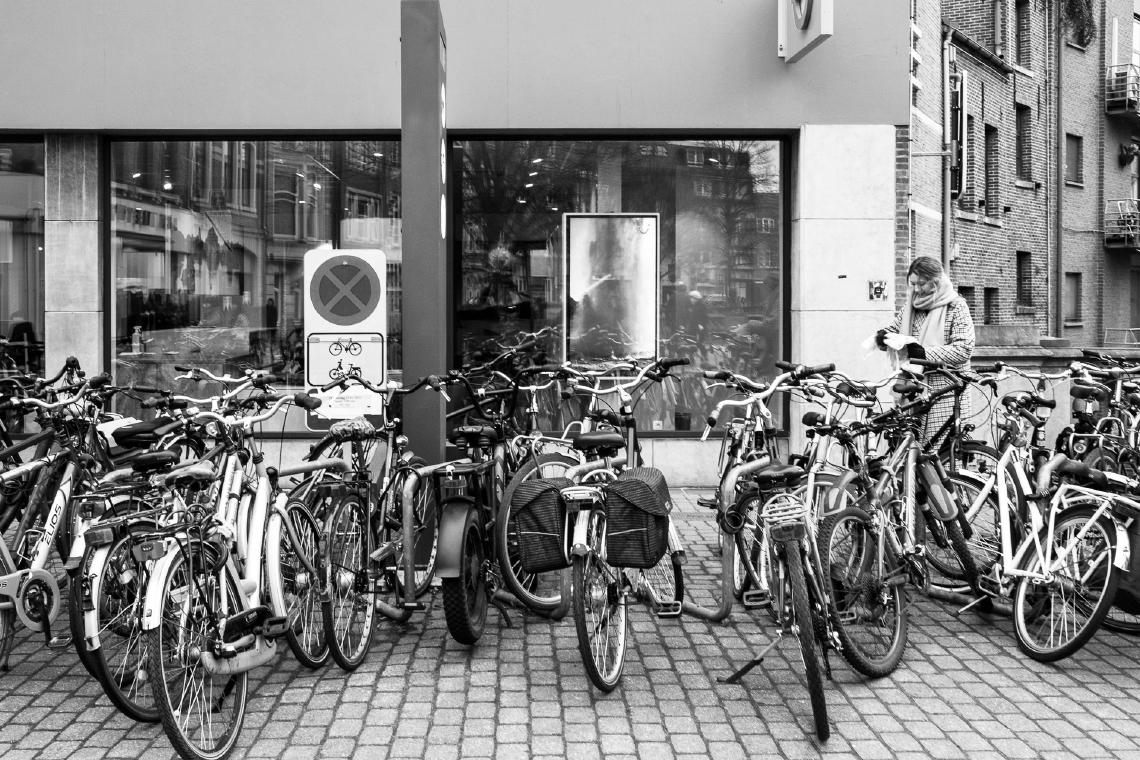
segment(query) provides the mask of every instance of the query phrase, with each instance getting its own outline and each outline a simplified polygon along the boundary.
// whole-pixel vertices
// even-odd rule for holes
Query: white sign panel
[[[307,251],[304,260],[305,377],[310,387],[316,389],[336,379],[357,375],[378,386],[385,381],[387,320],[386,285],[386,258],[381,250],[338,250],[326,248]],[[382,412],[382,397],[358,386],[346,390],[320,394],[323,404],[317,412],[322,418],[343,419]]]
[[[778,55],[785,59],[785,63],[794,63],[834,34],[834,0],[777,0],[778,6],[777,32],[778,36]]]

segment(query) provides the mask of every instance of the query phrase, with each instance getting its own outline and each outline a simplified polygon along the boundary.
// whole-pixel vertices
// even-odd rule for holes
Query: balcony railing
[[[1140,116],[1140,67],[1135,64],[1124,64],[1108,67],[1105,80],[1105,91],[1106,113],[1111,114],[1124,114],[1132,116]]]
[[[1104,212],[1104,244],[1106,248],[1140,249],[1140,201],[1134,198],[1128,199],[1106,201]]]

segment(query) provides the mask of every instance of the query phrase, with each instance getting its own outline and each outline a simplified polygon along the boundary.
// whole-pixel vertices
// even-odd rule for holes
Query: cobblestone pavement
[[[1038,665],[1018,653],[1009,619],[968,613],[956,620],[949,605],[922,598],[913,607],[909,649],[900,670],[880,681],[863,680],[837,658],[834,679],[826,688],[833,733],[826,745],[816,743],[797,647],[790,639],[739,685],[721,685],[715,680],[741,664],[773,634],[766,610],[736,611],[727,625],[711,625],[694,619],[656,620],[642,607],[631,608],[631,645],[622,685],[609,696],[591,689],[580,664],[573,624],[517,616],[509,629],[493,613],[482,641],[474,648],[457,645],[447,635],[440,599],[406,626],[381,625],[367,662],[353,675],[331,666],[313,674],[287,656],[251,677],[249,710],[235,757],[500,758],[637,758],[661,760],[682,756],[815,758],[1140,757],[1140,659],[1135,641],[1104,630],[1075,657],[1056,666]],[[20,634],[9,673],[0,675],[0,757],[9,760],[40,758],[167,758],[173,754],[160,726],[136,724],[116,713],[70,650],[48,652],[27,634]],[[695,506],[693,489],[676,489],[680,527],[690,552],[686,581],[705,597],[713,581],[715,536],[709,514]]]

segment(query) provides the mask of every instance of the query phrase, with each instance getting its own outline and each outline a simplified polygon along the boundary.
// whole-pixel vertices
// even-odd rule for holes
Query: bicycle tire
[[[817,735],[821,741],[826,741],[830,734],[826,700],[824,692],[819,658],[815,648],[816,638],[807,586],[798,542],[788,542],[783,547],[793,608],[794,620],[804,666],[806,679]]]
[[[1120,467],[1117,454],[1101,446],[1097,446],[1090,449],[1081,456],[1079,460],[1091,468],[1112,473],[1120,473]]]
[[[830,584],[832,623],[842,645],[841,653],[854,670],[871,678],[881,678],[893,672],[901,662],[908,639],[908,618],[903,582],[887,583],[896,577],[905,582],[905,575],[888,542],[880,542],[870,517],[861,508],[849,507],[825,518],[818,527],[817,540],[822,574]],[[894,623],[889,626],[879,626],[883,632],[878,638],[880,646],[874,646],[874,625],[868,626],[872,634],[862,635],[853,623],[866,616],[872,616],[865,621],[872,623],[887,616],[892,607]],[[842,538],[844,525],[848,527],[853,556],[844,557],[837,550],[836,536]],[[885,573],[878,577],[879,555],[880,548],[886,553],[881,559]]]
[[[312,577],[299,555],[303,551],[309,565],[316,568],[322,560],[320,553],[320,527],[301,501],[292,501],[285,504],[285,516],[271,515],[265,537],[265,565],[268,591],[276,613],[284,616],[290,623],[284,635],[291,651],[301,664],[310,669],[320,668],[328,662],[330,655],[326,639],[320,600],[320,585],[318,577]],[[283,522],[289,520],[293,529],[292,535]],[[301,546],[294,544],[294,533]]]
[[[761,588],[763,585],[759,576],[758,562],[764,535],[764,528],[761,518],[763,499],[757,494],[746,494],[738,497],[737,510],[743,518],[743,525],[733,538],[736,545],[736,555],[734,566],[733,591],[737,599],[741,599],[748,588]]]
[[[131,554],[133,538],[128,532],[119,536],[96,561],[91,570],[99,573],[99,598],[91,599],[94,615],[94,628],[90,633],[99,638],[100,646],[90,652],[93,674],[99,680],[107,697],[122,713],[139,722],[158,723],[161,717],[150,676],[149,637],[141,627],[142,605],[149,579],[146,563],[136,561]],[[153,525],[138,528],[144,531],[152,529]]]
[[[579,464],[578,460],[568,455],[554,453],[531,458],[517,471],[507,484],[499,508],[496,524],[496,552],[505,588],[529,609],[537,613],[550,613],[561,606],[561,570],[544,573],[530,573],[522,569],[518,548],[516,522],[511,513],[511,502],[514,493],[521,483],[537,478],[561,477],[569,468]]]
[[[16,628],[16,616],[14,606],[4,609],[0,609],[0,667],[4,671],[8,671],[8,659],[13,647]],[[6,552],[0,552],[0,575],[8,575],[16,571],[15,565],[9,558]]]
[[[199,760],[220,760],[231,752],[239,736],[244,719],[248,695],[248,674],[210,676],[203,668],[190,664],[189,652],[193,645],[207,651],[211,646],[208,639],[215,634],[208,618],[226,616],[222,611],[242,609],[240,594],[229,574],[223,568],[221,583],[217,573],[206,572],[203,566],[214,564],[208,560],[195,567],[188,566],[185,555],[179,553],[171,562],[164,578],[160,579],[162,594],[162,620],[157,627],[149,631],[150,641],[151,673],[155,680],[154,691],[165,733],[181,757]],[[180,708],[195,704],[211,704],[208,720],[195,715],[193,709],[184,717]],[[183,614],[191,610],[215,610],[214,615]],[[186,699],[187,690],[192,688],[201,695],[198,699]],[[199,717],[198,730],[189,730],[195,717]],[[222,708],[228,699],[230,707],[227,720]],[[214,725],[221,727],[221,735],[215,740]],[[220,588],[224,583],[225,599]]]
[[[1140,616],[1134,615],[1123,610],[1118,607],[1112,606],[1102,621],[1101,625],[1105,628],[1123,634],[1133,636],[1140,636]]]
[[[344,496],[331,511],[325,527],[325,548],[323,561],[319,569],[324,575],[322,586],[326,591],[321,606],[325,638],[332,657],[343,670],[353,671],[363,662],[369,650],[375,622],[374,596],[376,585],[369,572],[368,544],[369,516],[366,506],[357,494],[351,493]]]
[[[971,535],[967,542],[980,574],[987,574],[993,566],[1002,559],[1001,530],[1001,507],[995,490],[991,489],[984,502],[971,514],[967,517],[971,530]],[[974,504],[984,484],[977,482],[969,473],[950,473],[950,484],[958,494],[960,508],[967,510]],[[1016,552],[1024,532],[1023,525],[1011,524],[1010,538],[1012,549]]]
[[[1081,597],[1066,601],[1064,589],[1057,584],[1033,583],[1031,577],[1019,577],[1013,591],[1012,603],[1015,637],[1022,652],[1038,662],[1053,662],[1070,656],[1080,649],[1097,631],[1113,602],[1121,573],[1113,563],[1116,547],[1116,531],[1111,519],[1102,515],[1083,537],[1082,544],[1090,542],[1089,550],[1100,560],[1087,570],[1082,565],[1073,575],[1088,578],[1101,585],[1099,597],[1091,603]],[[1085,623],[1071,628],[1076,632],[1064,642],[1042,646],[1029,627],[1047,608],[1054,613],[1057,607],[1056,590],[1061,590],[1060,602],[1065,614],[1071,607],[1073,616],[1084,614]],[[1065,527],[1074,523],[1087,524],[1096,511],[1093,507],[1075,507],[1058,515],[1054,524],[1054,545],[1061,549],[1070,539],[1063,538]],[[1040,559],[1036,551],[1030,551],[1022,559],[1018,569],[1039,573]],[[1042,547],[1050,540],[1047,527],[1041,531]],[[1074,535],[1082,528],[1071,530]],[[1050,642],[1055,627],[1050,630]],[[1070,627],[1067,623],[1063,628],[1067,631]]]
[[[945,450],[939,453],[948,474],[964,471],[972,472],[984,480],[995,470],[1001,457],[1000,451],[981,441],[968,439],[958,443],[956,460],[952,463],[947,460]],[[1028,513],[1028,501],[1018,474],[1018,468],[1015,462],[1011,461],[1006,464],[1006,487],[1011,503],[1015,505],[1020,520],[1026,520]]]
[[[656,610],[662,603],[683,602],[685,585],[683,573],[679,564],[675,561],[668,551],[653,568],[646,569],[641,572],[641,577],[651,594],[650,604]]]
[[[404,516],[402,496],[405,483],[410,474],[410,469],[426,466],[426,460],[416,455],[408,461],[407,466],[396,473],[392,481],[391,494],[385,509],[391,510],[394,520],[385,520],[383,525],[399,525],[399,535],[392,535],[389,540],[395,541],[402,547],[411,546],[414,567],[413,592],[416,599],[422,596],[431,588],[438,552],[439,502],[433,477],[419,477],[416,494],[412,506],[412,526],[409,532],[403,532]],[[404,548],[395,558],[395,575],[402,595],[407,579],[404,572]]]
[[[480,639],[485,629],[490,596],[484,571],[485,547],[481,528],[478,523],[478,509],[472,506],[468,511],[463,529],[463,543],[459,577],[442,579],[441,587],[446,623],[452,638],[461,644],[472,645]]]
[[[604,517],[595,513],[591,518],[589,530],[590,552],[572,557],[571,607],[579,651],[587,676],[593,685],[605,693],[612,692],[620,682],[624,667],[628,621],[628,601],[621,585],[621,573],[605,563],[600,554],[603,533]]]
[[[85,670],[94,678],[98,678],[98,674],[94,667],[91,655],[87,648],[86,633],[84,623],[84,595],[88,585],[87,580],[90,574],[91,563],[96,549],[88,547],[85,552],[75,573],[69,581],[68,596],[68,618],[69,630],[76,653]]]

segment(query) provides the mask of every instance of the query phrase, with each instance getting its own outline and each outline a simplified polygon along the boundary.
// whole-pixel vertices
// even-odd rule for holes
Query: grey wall
[[[788,66],[776,56],[776,0],[442,0],[449,45],[449,125],[450,129],[633,128],[795,128],[804,123],[904,124],[909,122],[908,0],[836,0],[835,35],[801,61]],[[100,3],[42,0],[36,3],[6,2],[0,32],[0,130],[252,130],[399,129],[399,0],[345,0],[319,5],[289,0],[121,0]]]

